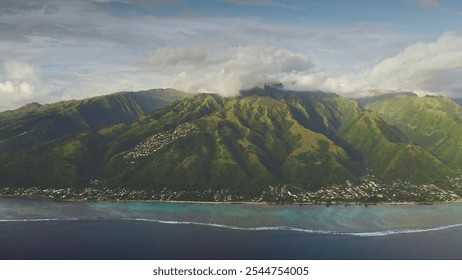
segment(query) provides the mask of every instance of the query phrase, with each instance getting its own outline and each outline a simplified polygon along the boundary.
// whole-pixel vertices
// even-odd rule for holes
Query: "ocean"
[[[408,205],[336,206],[220,204],[155,203],[149,202],[59,202],[42,198],[24,198],[2,197],[0,201],[0,259],[70,259],[102,259],[106,260],[159,259],[169,260],[182,259],[317,259],[321,260],[368,259],[462,259],[462,204]]]

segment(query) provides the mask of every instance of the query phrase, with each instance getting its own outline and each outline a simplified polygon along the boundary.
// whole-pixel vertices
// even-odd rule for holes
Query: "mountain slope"
[[[462,168],[462,108],[451,99],[439,96],[432,96],[418,97],[416,94],[404,93],[398,94],[386,95],[371,99],[365,104],[365,108],[373,111],[391,125],[400,129],[404,135],[416,144],[435,155],[445,163],[452,167],[457,169]]]
[[[54,141],[13,152],[0,156],[0,176],[3,186],[24,187],[37,187],[41,188],[46,187],[72,187],[88,185],[95,174],[95,170],[99,169],[99,160],[106,143],[104,138],[93,133],[82,133],[82,134],[72,138],[59,139]]]
[[[457,164],[449,166],[439,155],[429,152],[396,124],[392,125],[381,117],[387,110],[374,112],[362,110],[356,101],[338,95],[315,92],[293,92],[275,88],[245,90],[242,96],[227,98],[212,94],[201,94],[177,100],[130,123],[121,123],[96,129],[88,129],[53,139],[22,149],[0,155],[0,178],[3,184],[13,187],[83,187],[89,185],[108,188],[121,187],[133,189],[167,190],[225,190],[237,194],[259,194],[270,185],[288,184],[312,191],[357,179],[364,174],[372,174],[387,182],[399,179],[417,183],[428,183],[439,182],[454,174]],[[401,95],[370,99],[365,106],[370,109],[380,109],[380,103]],[[444,107],[433,107],[434,114],[458,114]],[[123,111],[128,115],[140,109],[135,100]],[[40,105],[32,105],[22,109],[28,113],[40,110]],[[74,112],[88,127],[88,123],[74,105]],[[408,94],[402,98],[415,98]],[[105,99],[108,105],[113,101]],[[118,107],[112,104],[108,108]]]
[[[362,112],[351,126],[342,130],[339,134],[350,144],[363,154],[363,165],[370,169],[370,173],[374,174],[380,178],[391,180],[398,178],[418,183],[425,183],[438,181],[445,176],[454,175],[454,172],[437,158],[420,147],[412,144],[398,132],[388,125],[385,121],[381,119],[373,112]]]
[[[150,146],[145,142],[139,143],[126,150],[115,147],[113,149],[117,154],[112,155],[103,173],[110,185],[119,182],[134,185],[185,188],[222,187],[226,186],[236,190],[245,189],[258,189],[281,182],[304,184],[308,187],[318,188],[323,185],[354,177],[342,163],[348,162],[348,155],[326,136],[303,127],[293,116],[287,103],[283,100],[268,97],[254,96],[224,99],[217,96],[202,95],[197,97],[181,101],[163,110],[177,112],[176,119],[171,119],[168,113],[159,119],[143,124],[146,127],[166,127],[172,123],[178,124],[178,118],[187,122],[167,130],[162,130],[152,135],[152,139],[167,139],[174,136],[175,130],[186,131],[185,135],[169,143],[169,148],[162,148],[145,156],[141,153],[143,146]],[[128,142],[127,135],[133,135],[130,130],[113,141],[122,145]],[[196,109],[183,116],[178,107]],[[133,131],[141,130],[139,124],[133,123]],[[185,130],[184,124],[193,128]]]
[[[67,135],[71,135],[92,129],[114,124],[131,122],[137,119],[142,115],[164,106],[179,98],[184,97],[184,93],[169,89],[161,89],[139,92],[126,92],[75,101],[68,101],[45,105],[33,103],[12,111],[0,112],[0,154],[47,142]]]

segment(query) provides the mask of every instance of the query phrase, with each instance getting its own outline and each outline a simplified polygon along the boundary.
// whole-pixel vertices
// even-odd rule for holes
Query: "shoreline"
[[[189,204],[213,204],[217,205],[222,204],[237,204],[248,205],[271,206],[282,206],[286,205],[305,206],[322,206],[326,207],[335,206],[342,206],[346,207],[351,206],[363,206],[365,207],[382,205],[387,206],[422,205],[434,205],[455,204],[462,203],[462,200],[448,201],[420,202],[411,201],[405,202],[376,202],[372,203],[356,202],[337,202],[333,203],[321,202],[316,203],[312,202],[298,202],[279,204],[274,202],[242,201],[203,201],[181,200],[110,200],[112,199],[104,200],[71,199],[59,199],[46,196],[24,195],[0,195],[0,198],[13,198],[48,199],[57,202],[69,203],[76,202],[85,202],[90,203],[99,202],[122,203],[166,203]]]

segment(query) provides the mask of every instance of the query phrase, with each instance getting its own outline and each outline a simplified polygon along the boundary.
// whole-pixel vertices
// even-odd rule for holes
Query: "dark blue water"
[[[98,202],[94,203],[78,202],[57,202],[46,199],[28,198],[0,198],[0,259],[334,259],[462,259],[462,204],[379,206],[330,206],[298,206],[294,205],[278,206],[211,204],[152,203],[135,202],[125,203]]]
[[[104,220],[94,221],[54,221],[32,222],[9,222],[0,224],[0,259],[170,259],[342,259],[462,259],[462,228],[459,227],[438,231],[370,237],[318,234],[288,231],[250,231],[234,230],[196,225],[186,225],[164,224],[135,221]]]

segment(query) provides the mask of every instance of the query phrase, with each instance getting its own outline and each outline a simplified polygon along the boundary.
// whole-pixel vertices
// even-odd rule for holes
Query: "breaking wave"
[[[310,234],[333,235],[368,237],[376,237],[393,235],[419,233],[439,231],[458,227],[462,227],[462,223],[438,226],[434,227],[409,229],[401,229],[380,231],[362,232],[346,232],[325,230],[307,229],[284,226],[274,226],[252,227],[241,227],[221,224],[184,221],[175,221],[139,218],[123,218],[119,220],[129,221],[150,222],[163,224],[182,225],[191,225],[211,227],[233,230],[250,231],[288,231],[305,233]],[[104,221],[117,220],[113,218],[35,218],[30,219],[0,219],[0,223],[5,223],[10,222],[14,223],[19,222],[41,222],[64,221]]]
[[[240,227],[220,224],[212,223],[191,222],[185,221],[172,221],[149,219],[138,218],[134,219],[123,219],[126,220],[148,222],[152,222],[166,224],[191,225],[205,226],[212,227],[228,229],[233,230],[256,231],[290,231],[307,233],[312,234],[337,235],[345,235],[365,237],[373,237],[393,235],[402,234],[419,233],[426,232],[439,231],[443,230],[462,226],[462,223],[457,224],[445,225],[434,227],[424,228],[408,229],[388,230],[384,231],[364,232],[345,232],[324,230],[308,229],[299,228],[283,226],[254,227]]]

